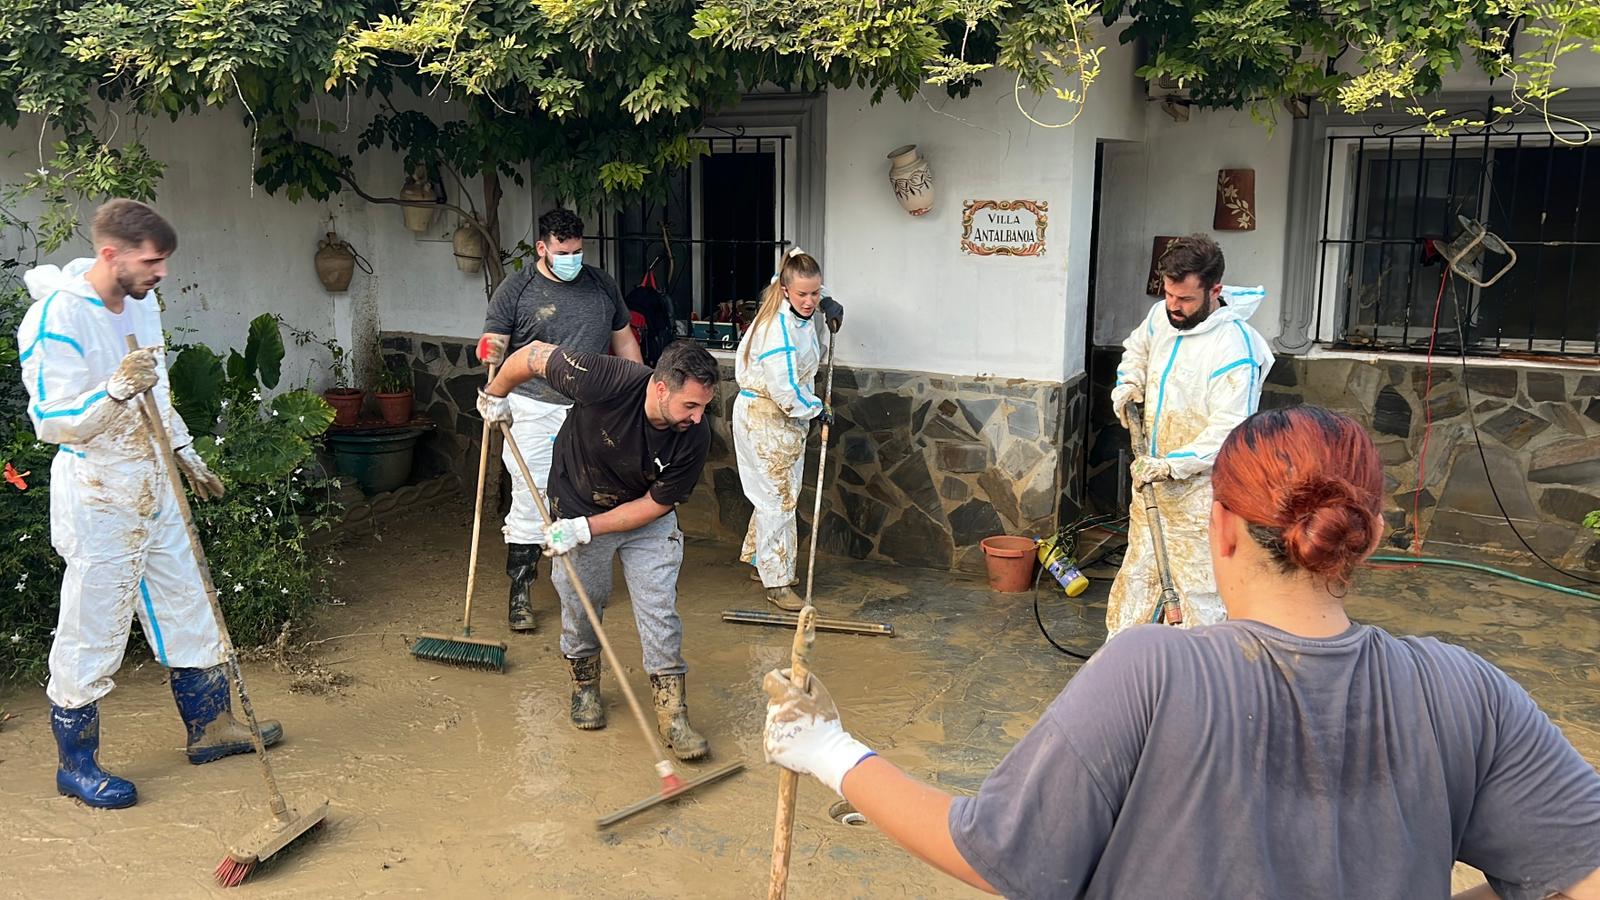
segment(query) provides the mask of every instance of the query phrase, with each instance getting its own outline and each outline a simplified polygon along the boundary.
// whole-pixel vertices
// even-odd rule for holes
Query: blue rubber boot
[[[75,797],[90,807],[104,809],[128,808],[137,802],[137,791],[133,783],[103,771],[96,760],[99,741],[99,718],[97,705],[92,703],[82,708],[66,709],[52,705],[51,722],[59,753],[59,767],[56,779],[58,791],[63,795]]]
[[[231,691],[221,664],[208,668],[171,668],[171,686],[174,697],[187,731],[187,757],[192,764],[199,765],[236,754],[252,752],[254,748],[248,726],[236,720],[231,713]],[[283,737],[282,727],[276,720],[261,720],[259,724],[265,746],[272,746]]]

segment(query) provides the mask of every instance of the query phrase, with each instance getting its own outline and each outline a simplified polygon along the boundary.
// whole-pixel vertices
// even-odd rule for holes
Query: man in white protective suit
[[[797,504],[800,493],[807,437],[812,419],[829,420],[831,413],[816,394],[815,379],[821,361],[823,340],[813,319],[820,309],[826,327],[835,334],[843,321],[843,307],[826,295],[820,268],[813,257],[796,248],[785,254],[778,273],[764,293],[762,305],[742,340],[735,359],[736,379],[740,389],[734,405],[732,429],[742,489],[754,508],[741,551],[741,560],[755,567],[751,577],[762,583],[767,600],[785,611],[799,611],[805,602],[792,588],[797,582]]]
[[[59,748],[58,791],[95,808],[122,808],[137,802],[136,786],[98,767],[99,701],[115,687],[112,677],[121,664],[133,616],[137,614],[158,661],[171,670],[171,688],[187,730],[187,758],[196,765],[253,749],[248,729],[234,719],[219,634],[189,542],[188,532],[140,409],[141,393],[152,391],[187,482],[198,499],[221,498],[224,486],[191,445],[190,433],[171,405],[164,362],[164,338],[155,288],[178,241],[173,227],[147,205],[119,198],[99,207],[91,224],[95,258],[33,268],[23,278],[34,300],[17,333],[23,377],[30,399],[29,413],[38,440],[61,445],[50,474],[52,544],[66,562],[58,624],[49,660],[52,729]],[[278,722],[262,721],[263,738],[270,746],[283,736]],[[136,351],[125,349],[129,334],[139,343]]]
[[[1264,298],[1264,288],[1223,287],[1224,255],[1213,239],[1199,233],[1172,242],[1158,264],[1164,295],[1126,339],[1111,399],[1117,419],[1128,428],[1137,407],[1141,408],[1145,445],[1135,449],[1132,474],[1135,493],[1130,509],[1128,550],[1108,597],[1107,634],[1153,620],[1160,588],[1148,519],[1139,488],[1153,483],[1174,582],[1180,596],[1184,627],[1217,623],[1227,617],[1217,590],[1209,554],[1208,529],[1212,499],[1210,474],[1215,455],[1232,429],[1257,410],[1263,382],[1275,360],[1265,339],[1246,322]]]

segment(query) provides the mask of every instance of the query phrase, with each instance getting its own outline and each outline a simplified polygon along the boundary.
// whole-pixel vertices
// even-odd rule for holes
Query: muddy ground
[[[503,550],[489,528],[480,587],[481,633],[511,642],[506,674],[449,668],[412,659],[406,638],[448,625],[459,610],[470,514],[452,505],[385,525],[381,535],[346,546],[336,590],[343,605],[322,607],[306,632],[290,639],[283,662],[257,658],[246,670],[260,712],[283,720],[288,735],[271,757],[290,800],[327,796],[334,806],[326,828],[256,874],[234,897],[368,896],[749,897],[764,893],[777,774],[759,759],[760,675],[788,657],[788,632],[720,623],[721,610],[763,605],[733,547],[691,542],[681,591],[692,719],[713,744],[712,766],[744,759],[747,773],[600,832],[594,819],[652,794],[657,784],[612,672],[603,680],[611,727],[583,734],[566,724],[567,685],[551,588],[539,583],[540,631],[512,637],[504,627]],[[92,811],[53,792],[54,750],[43,691],[27,687],[0,695],[12,718],[0,734],[0,897],[219,896],[209,877],[227,844],[267,819],[257,769],[249,756],[192,768],[181,755],[182,731],[159,665],[129,660],[103,709],[103,764],[138,784],[141,803],[123,811]],[[814,659],[855,734],[901,765],[954,791],[971,792],[1073,673],[1076,663],[1051,649],[1038,634],[1028,595],[991,595],[977,579],[831,560],[819,568],[818,592],[825,614],[893,622],[897,638],[820,635]],[[1452,570],[1375,572],[1357,587],[1356,616],[1398,631],[1433,633],[1481,652],[1520,680],[1591,760],[1600,760],[1599,610],[1590,602]],[[870,828],[836,825],[826,813],[836,798],[810,780],[802,781],[791,887],[793,897],[970,897],[978,894],[915,863]],[[621,578],[608,622],[631,683],[649,700]],[[1091,644],[1103,606],[1086,618],[1057,598],[1045,607],[1045,620],[1066,643]],[[1103,598],[1108,584],[1098,581],[1087,596]]]

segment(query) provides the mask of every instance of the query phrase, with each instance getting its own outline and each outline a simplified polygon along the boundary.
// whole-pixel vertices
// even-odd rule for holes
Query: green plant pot
[[[394,429],[374,434],[349,434],[329,433],[326,438],[328,448],[333,453],[336,470],[341,474],[354,477],[365,494],[370,496],[391,491],[405,484],[411,473],[415,444],[423,433],[423,429]]]

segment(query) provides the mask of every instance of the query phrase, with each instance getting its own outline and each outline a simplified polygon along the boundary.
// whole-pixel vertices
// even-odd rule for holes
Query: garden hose
[[[1493,575],[1525,584],[1600,602],[1600,595],[1579,589],[1556,584],[1524,576],[1502,569],[1480,564],[1443,558],[1384,555],[1374,555],[1368,560],[1377,562],[1390,563],[1432,565],[1466,569]]]

